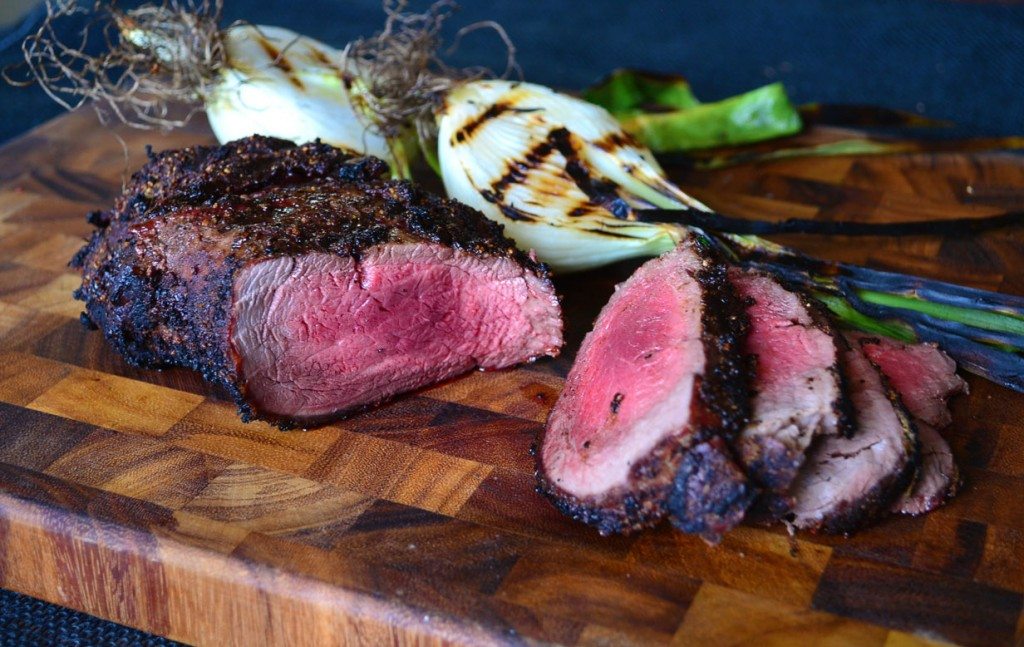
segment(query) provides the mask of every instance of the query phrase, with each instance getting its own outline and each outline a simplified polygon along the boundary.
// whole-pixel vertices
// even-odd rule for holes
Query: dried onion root
[[[199,109],[195,104],[218,78],[225,59],[220,27],[221,0],[166,0],[159,4],[145,4],[135,9],[121,10],[116,5],[97,2],[87,7],[74,0],[47,0],[45,17],[39,29],[22,42],[24,64],[3,69],[3,78],[14,85],[38,84],[54,101],[70,111],[90,101],[104,124],[114,119],[138,129],[171,128],[183,126]],[[125,35],[132,32],[148,34],[146,43],[134,42]],[[191,104],[191,108],[183,116],[173,111],[174,106]],[[70,30],[71,25],[82,18],[86,24],[78,30]],[[62,31],[72,31],[74,40],[70,40]]]

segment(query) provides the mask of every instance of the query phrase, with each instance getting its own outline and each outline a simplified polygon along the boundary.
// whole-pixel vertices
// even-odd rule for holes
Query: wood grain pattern
[[[972,378],[972,397],[956,400],[950,440],[967,480],[964,492],[950,505],[923,519],[892,518],[849,539],[786,534],[783,530],[741,527],[716,548],[664,528],[631,537],[602,538],[558,513],[534,492],[529,446],[556,398],[579,342],[616,282],[628,277],[636,262],[558,280],[568,324],[564,357],[509,371],[471,374],[421,391],[362,415],[315,431],[282,433],[264,424],[242,424],[216,390],[187,370],[145,371],[129,367],[94,333],[77,323],[80,307],[69,295],[79,279],[65,265],[89,229],[83,214],[111,202],[126,170],[142,164],[144,143],[166,148],[213,141],[203,123],[166,135],[120,130],[132,157],[126,163],[117,140],[83,113],[61,117],[0,149],[0,585],[180,640],[210,645],[381,643],[754,644],[918,645],[943,640],[971,645],[1022,643],[1024,629],[1024,397]],[[741,215],[866,219],[963,216],[1024,207],[1024,158],[1008,154],[790,160],[707,173],[672,171],[681,184],[717,209]],[[1024,232],[1014,230],[966,238],[861,239],[789,238],[781,241],[824,256],[1024,294]],[[843,134],[819,129],[801,138],[821,142]]]

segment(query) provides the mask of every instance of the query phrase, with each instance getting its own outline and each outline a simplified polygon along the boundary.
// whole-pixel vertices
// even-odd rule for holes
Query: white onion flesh
[[[647,207],[705,207],[668,181],[651,153],[623,132],[615,119],[603,108],[535,84],[488,80],[468,82],[452,90],[438,114],[438,157],[447,194],[481,211],[488,217],[504,225],[505,231],[521,248],[534,250],[539,258],[557,272],[581,271],[627,258],[654,255],[672,247],[682,234],[678,226],[636,222],[623,214],[622,204],[629,210]],[[577,178],[581,169],[610,196],[620,201],[617,212],[583,188]],[[553,133],[565,129],[556,139],[561,143],[552,147]]]

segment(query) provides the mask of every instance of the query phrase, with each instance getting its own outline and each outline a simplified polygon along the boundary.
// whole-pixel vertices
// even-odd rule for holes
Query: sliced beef
[[[884,338],[857,335],[855,338],[869,358],[880,368],[915,420],[922,446],[920,469],[914,487],[894,504],[893,511],[916,516],[935,509],[954,495],[959,486],[959,473],[949,446],[936,429],[948,426],[952,419],[947,403],[951,396],[968,391],[967,383],[957,374],[955,362],[933,344],[907,344]]]
[[[879,366],[901,398],[911,415],[931,426],[941,430],[953,421],[947,405],[949,398],[957,394],[968,392],[968,385],[956,372],[956,363],[933,343],[907,344],[883,338],[858,335],[856,339],[873,363]]]
[[[83,285],[76,295],[86,302],[87,315],[131,363],[145,367],[184,366],[225,387],[235,397],[244,418],[264,418],[286,426],[307,425],[335,417],[474,368],[500,368],[558,352],[562,342],[559,304],[545,269],[517,250],[496,225],[468,207],[429,195],[409,183],[385,180],[386,165],[372,158],[355,157],[328,146],[313,144],[297,147],[285,141],[256,137],[213,148],[199,147],[158,155],[136,175],[112,210],[91,217],[99,229],[74,262],[83,269]]]
[[[916,516],[936,509],[955,495],[960,484],[959,472],[948,444],[938,431],[926,423],[919,421],[915,422],[921,446],[920,464],[916,478],[911,488],[896,500],[892,507],[893,512]]]
[[[795,527],[834,533],[850,533],[889,509],[894,500],[904,492],[914,477],[919,457],[919,442],[910,418],[896,394],[888,385],[880,372],[861,351],[856,343],[843,351],[841,364],[854,414],[856,428],[851,438],[838,435],[821,437],[812,445],[805,464],[788,493],[793,503],[786,517]]]
[[[786,289],[772,276],[733,267],[728,277],[746,303],[750,329],[743,346],[745,352],[756,360],[752,383],[753,391],[751,418],[735,442],[738,457],[749,476],[758,484],[770,492],[780,495],[786,493],[804,461],[806,451],[814,438],[825,435],[849,434],[849,414],[839,369],[840,351],[839,343],[826,318],[806,297]]]
[[[673,487],[684,494],[674,498],[678,524],[695,532],[713,532],[721,526],[720,519],[731,519],[736,515],[687,498],[688,491],[703,494],[720,487],[730,491],[748,487],[742,472],[700,467],[703,460],[721,461],[727,447],[709,444],[701,455],[689,457],[691,448],[703,442],[735,434],[745,420],[747,369],[737,349],[746,325],[742,307],[727,282],[725,266],[714,261],[701,244],[691,239],[674,251],[646,263],[618,288],[584,340],[561,395],[551,413],[538,446],[538,488],[568,515],[598,528],[603,534],[628,531],[653,524],[665,516]],[[676,482],[681,468],[688,459],[693,466]],[[734,496],[735,505],[742,508],[750,497]]]

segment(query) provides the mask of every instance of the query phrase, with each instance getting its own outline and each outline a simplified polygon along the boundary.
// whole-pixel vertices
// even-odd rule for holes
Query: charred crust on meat
[[[702,439],[710,433],[720,433],[730,440],[747,424],[750,412],[750,378],[753,367],[752,360],[741,352],[741,345],[749,330],[749,322],[744,305],[728,278],[728,265],[719,259],[711,247],[695,240],[694,248],[700,250],[704,260],[703,266],[694,278],[702,285],[706,300],[702,313],[702,339],[707,359],[707,368],[700,380],[700,392],[705,414],[712,415],[699,420]]]
[[[744,463],[752,477],[756,475],[758,483],[767,490],[775,492],[783,491],[791,484],[803,463],[803,454],[792,452],[783,442],[771,437],[758,437],[754,442],[744,443],[741,454]]]
[[[713,543],[720,541],[722,534],[734,527],[743,519],[747,509],[758,495],[758,491],[749,481],[733,459],[729,449],[721,437],[715,437],[692,448],[688,451],[676,475],[668,504],[673,513],[671,519],[673,525],[684,532],[699,535],[706,540]]]
[[[656,525],[668,513],[665,504],[673,484],[673,477],[686,454],[686,447],[681,446],[677,439],[669,438],[661,442],[642,460],[631,467],[631,487],[619,488],[606,493],[599,502],[589,498],[584,499],[568,494],[548,479],[543,470],[540,451],[536,457],[536,467],[537,491],[549,499],[558,510],[575,520],[595,527],[602,536],[613,534],[626,534]]]
[[[286,140],[256,136],[217,146],[199,146],[151,154],[149,162],[134,174],[110,210],[87,216],[97,229],[71,262],[83,271],[83,282],[75,297],[85,302],[87,319],[102,330],[110,343],[131,365],[148,368],[179,366],[194,370],[231,393],[244,420],[267,419],[285,428],[310,425],[321,420],[281,420],[257,410],[245,397],[247,391],[229,342],[235,274],[252,263],[280,256],[322,251],[355,258],[377,244],[410,240],[434,242],[479,256],[508,257],[545,281],[549,281],[548,269],[514,247],[498,225],[467,206],[429,194],[409,182],[387,180],[388,165],[382,161],[317,142],[297,146]],[[164,246],[150,243],[170,237],[192,240],[186,259],[166,259]],[[357,411],[339,411],[322,419],[334,419]]]
[[[708,367],[699,380],[700,398],[704,406],[700,415],[695,416],[694,421],[699,427],[694,439],[698,444],[687,452],[674,479],[672,493],[667,503],[673,525],[687,532],[695,533],[714,543],[722,533],[741,522],[747,508],[756,497],[756,491],[737,465],[728,446],[749,420],[751,399],[750,382],[755,360],[741,352],[741,347],[749,329],[746,307],[728,277],[728,265],[719,259],[712,248],[697,241],[705,257],[702,268],[695,277],[704,287],[705,306],[702,312],[702,336]],[[707,469],[713,462],[716,469]]]

